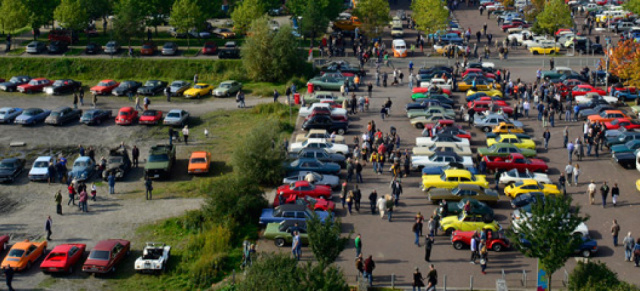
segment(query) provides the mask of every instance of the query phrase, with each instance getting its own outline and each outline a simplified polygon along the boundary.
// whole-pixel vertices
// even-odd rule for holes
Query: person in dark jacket
[[[134,167],[138,168],[138,161],[140,153],[139,149],[135,144],[132,149],[132,158]]]
[[[354,196],[354,203],[355,209],[359,214],[360,207],[360,203],[362,196],[361,191],[358,186],[359,185],[355,185],[354,188],[353,192]]]
[[[376,204],[378,196],[377,195],[377,191],[375,190],[373,190],[370,194],[369,196],[371,212],[372,215],[375,215],[376,211]]]
[[[153,191],[152,181],[149,176],[147,176],[145,181],[146,197],[147,200],[152,200],[152,189]]]
[[[424,279],[421,273],[420,272],[418,266],[417,268],[416,266],[415,271],[413,274],[413,291],[417,291],[416,290],[420,291],[422,286],[423,288],[424,286]]]
[[[366,260],[365,259],[364,266],[364,278],[368,280],[369,286],[372,286],[372,273],[375,268],[375,263],[373,260],[371,255],[370,254]]]
[[[12,282],[14,275],[15,272],[13,268],[9,267],[5,267],[3,270],[5,275],[6,283],[7,286],[9,291],[13,291],[15,290],[12,286]]]
[[[425,238],[425,261],[428,262],[430,261],[430,257],[434,242],[434,237],[430,235],[427,235]]]

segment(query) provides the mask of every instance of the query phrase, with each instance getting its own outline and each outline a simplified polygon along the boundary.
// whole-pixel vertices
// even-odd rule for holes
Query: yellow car
[[[479,92],[483,92],[492,97],[498,97],[502,98],[503,96],[502,92],[500,90],[496,89],[490,87],[485,89],[484,90],[482,86],[476,86],[476,89],[478,90],[469,89],[467,92],[466,96],[469,96],[475,94]]]
[[[485,82],[485,80],[478,80],[476,83],[476,89],[479,91],[485,91],[489,90],[493,88],[493,86],[492,82]],[[457,84],[458,90],[460,92],[464,92],[472,89],[472,81],[468,81],[468,82],[463,80]],[[498,89],[502,87],[501,86],[500,84],[495,84],[495,85]]]
[[[455,51],[455,47],[457,45],[451,44],[447,44],[449,45],[434,45],[433,47],[436,53],[440,55],[446,56],[445,54],[449,51],[450,47],[454,47],[452,50]],[[458,54],[459,56],[463,56],[465,53],[465,48],[461,46],[458,46]]]
[[[560,195],[560,192],[557,186],[552,184],[543,184],[533,179],[526,179],[521,181],[516,182],[505,187],[504,191],[505,195],[509,197],[514,198],[524,193],[533,192],[541,192],[545,195]]]
[[[501,122],[493,128],[492,132],[496,134],[509,133],[523,133],[525,132],[523,128],[519,127],[518,127],[513,124],[502,122]]]
[[[30,242],[28,239],[21,242],[15,243],[11,248],[9,252],[6,256],[1,265],[1,269],[8,268],[12,268],[18,271],[29,269],[40,257],[45,255],[47,245],[47,241],[43,241],[39,243],[35,242]]]
[[[636,188],[639,192],[640,190],[640,179],[636,180]]]
[[[191,88],[185,91],[183,94],[185,98],[199,98],[202,96],[210,95],[214,87],[211,85],[203,83],[198,83]]]
[[[494,138],[487,138],[486,143],[488,147],[492,146],[493,144],[500,143],[505,143],[512,144],[521,149],[530,149],[535,150],[536,146],[534,140],[524,138],[520,138],[514,134],[501,134]]]
[[[457,230],[462,231],[480,231],[486,229],[496,232],[502,228],[495,220],[489,222],[485,222],[483,215],[466,215],[463,213],[457,216],[448,216],[441,219],[440,224],[441,229],[448,235],[451,235],[453,231]]]
[[[556,46],[532,46],[534,47],[530,47],[529,50],[533,55],[548,54],[558,53],[560,51],[560,47]]]
[[[448,169],[450,170],[445,170],[443,174],[439,175],[426,175],[422,176],[422,187],[423,191],[427,192],[433,188],[446,188],[451,189],[456,187],[461,183],[478,185],[486,188],[490,186],[486,179],[486,175],[473,175],[470,171],[462,169]]]

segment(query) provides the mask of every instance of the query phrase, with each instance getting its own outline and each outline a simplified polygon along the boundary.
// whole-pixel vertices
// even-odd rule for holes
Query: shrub
[[[568,290],[575,291],[599,291],[626,290],[630,291],[635,290],[639,290],[638,288],[627,283],[619,280],[616,273],[610,270],[607,265],[601,262],[596,262],[588,261],[587,263],[579,262],[570,275],[569,280]]]
[[[312,219],[307,220],[309,241],[310,243],[310,247],[315,257],[321,265],[325,265],[326,266],[334,262],[343,250],[350,238],[346,237],[341,237],[341,223],[338,218],[334,223],[327,221],[324,224],[316,214]]]
[[[280,140],[280,125],[278,121],[273,119],[268,119],[258,126],[257,126],[246,135],[243,141],[239,143],[231,158],[231,162],[236,173],[245,177],[249,177],[257,183],[265,185],[275,185],[281,183],[284,174],[283,165],[285,158],[285,152],[282,147],[282,143]],[[270,107],[260,107],[257,111],[275,109]],[[279,105],[271,105],[276,107]]]
[[[253,179],[243,173],[242,175],[226,175],[218,179],[211,180],[203,188],[203,192],[208,193],[202,209],[207,220],[217,223],[231,222],[241,224],[254,224],[258,219],[262,209],[268,205],[263,195],[263,191],[258,186]]]
[[[223,275],[219,273],[225,269],[225,261],[228,255],[232,233],[231,230],[221,225],[215,225],[206,228],[207,230],[195,235],[191,235],[187,244],[183,259],[182,268],[189,276],[193,284],[197,286],[206,286],[219,279]]]

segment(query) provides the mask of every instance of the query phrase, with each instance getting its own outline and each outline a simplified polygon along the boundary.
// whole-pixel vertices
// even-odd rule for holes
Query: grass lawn
[[[173,42],[177,44],[180,49],[186,49],[187,46],[194,47],[202,47],[204,43],[210,41],[215,42],[218,46],[222,46],[229,41],[235,41],[237,45],[241,45],[245,39],[241,37],[229,39],[221,39],[213,36],[209,39],[178,39],[172,36],[167,32],[159,32],[156,37],[155,33],[151,40],[158,46],[161,47],[166,42]],[[90,42],[94,42],[104,46],[109,41],[114,39],[107,29],[107,35],[101,33],[97,36],[94,36],[88,39],[84,33],[80,34],[78,42],[77,42],[72,45],[84,47]],[[144,38],[133,39],[130,44],[135,47],[141,46],[146,40],[146,33]],[[45,33],[40,36],[38,40],[48,42],[48,33]],[[124,48],[128,47],[128,43],[123,41],[119,44]]]

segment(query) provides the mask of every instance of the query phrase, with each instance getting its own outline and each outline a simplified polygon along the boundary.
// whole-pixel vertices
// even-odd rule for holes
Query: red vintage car
[[[334,101],[326,100],[324,100],[319,103],[325,103],[329,104],[331,108],[342,108],[342,104]]]
[[[28,83],[17,86],[17,90],[20,92],[24,93],[41,92],[43,91],[44,87],[51,86],[52,82],[49,80],[45,78],[37,78],[30,80]]]
[[[555,83],[554,85],[559,92],[560,92],[562,97],[566,97],[572,91],[570,90],[576,86],[581,85],[587,84],[586,83],[580,80],[576,79],[567,79],[569,80],[565,80],[562,82]]]
[[[431,133],[434,126],[438,127],[437,128],[437,131],[439,131],[443,128],[445,128],[453,126],[460,128],[462,127],[459,125],[455,125],[455,120],[442,119],[440,120],[439,120],[435,123],[428,123],[424,124],[423,135],[423,136],[431,136]],[[429,133],[426,135],[424,134],[427,132]]]
[[[130,251],[130,242],[126,240],[116,239],[109,239],[98,242],[96,245],[91,251],[88,257],[82,267],[82,272],[93,273],[102,273],[115,272],[115,267]]]
[[[505,23],[501,26],[501,28],[505,33],[508,29],[512,28],[516,28],[518,27],[525,28],[529,28],[530,26],[530,24],[526,22],[515,20],[517,21],[513,21]]]
[[[0,252],[6,250],[8,248],[8,244],[10,237],[7,235],[4,235],[0,236]]]
[[[412,90],[412,92],[413,94],[418,93],[425,93],[429,92],[429,88],[427,87],[414,87]],[[442,89],[442,93],[449,95],[447,96],[452,96],[451,94],[451,90],[442,88],[439,89]]]
[[[115,119],[115,123],[119,125],[129,125],[133,124],[138,117],[138,112],[132,107],[124,107],[119,110],[119,111]]]
[[[488,170],[493,171],[501,170],[502,171],[508,171],[512,169],[516,169],[520,172],[530,171],[531,172],[547,172],[548,168],[547,164],[543,160],[539,159],[529,159],[518,153],[512,153],[506,158],[500,157],[496,157],[492,158],[487,156],[483,157],[484,161],[486,162],[486,166]]]
[[[575,98],[577,96],[583,96],[589,93],[593,92],[598,94],[602,96],[606,95],[605,91],[601,89],[593,87],[592,85],[586,84],[581,84],[583,85],[578,85],[572,88],[571,91],[571,96]]]
[[[162,119],[163,115],[162,111],[158,110],[145,110],[141,115],[139,119],[139,124],[150,125],[155,125],[159,123]]]
[[[217,44],[214,42],[206,42],[203,47],[202,50],[202,54],[205,55],[213,55],[217,54],[218,50]]]
[[[510,244],[503,231],[494,232],[490,230],[487,230],[486,239],[486,245],[488,249],[498,252],[502,251],[509,248]],[[453,246],[456,250],[460,250],[466,247],[470,246],[472,237],[476,231],[453,231],[451,240]]]
[[[509,107],[503,100],[502,106],[501,104],[497,102],[487,101],[481,101],[475,100],[470,104],[469,108],[473,108],[476,113],[476,114],[481,113],[490,109],[494,103],[496,105],[506,114],[509,115],[509,116],[513,114],[513,108]]]
[[[330,116],[332,120],[339,121],[348,122],[348,118],[344,115],[337,115],[331,114],[331,110],[329,108],[325,107],[315,107],[311,112],[306,118],[305,121],[306,121],[317,115],[325,115]]]
[[[98,95],[102,95],[111,94],[112,90],[119,86],[119,83],[113,80],[110,80],[106,79],[108,80],[103,80],[98,83],[97,85],[90,88],[90,92],[93,94]]]
[[[640,121],[635,119],[622,118],[618,118],[611,121],[605,122],[606,129],[609,130],[614,129],[618,129],[621,127],[625,128],[627,130],[636,129],[640,129]]]
[[[157,50],[157,46],[152,42],[144,42],[142,46],[140,52],[141,55],[146,55],[151,56],[155,54]]]
[[[292,195],[296,195],[300,197],[310,196],[316,198],[331,199],[332,195],[331,187],[324,185],[313,185],[306,181],[297,181],[297,182],[280,186],[277,190],[277,193],[284,196],[286,198]]]
[[[335,209],[335,203],[321,198],[317,199],[309,196],[307,196],[300,198],[296,195],[290,195],[285,199],[285,204],[292,204],[303,205],[307,206],[310,210],[329,211],[329,210],[334,211]],[[280,205],[277,195],[272,206],[276,207]]]
[[[73,273],[73,268],[80,260],[83,256],[86,248],[86,244],[63,244],[55,247],[45,258],[39,267],[43,273]]]
[[[499,97],[491,96],[483,96],[471,101],[470,100],[467,104],[467,107],[471,107],[474,103],[474,101],[480,101],[493,102],[502,107],[504,106],[508,106],[508,105],[504,100]]]
[[[463,78],[469,74],[479,74],[485,76],[486,78],[495,79],[495,74],[491,73],[487,73],[482,70],[483,69],[477,68],[468,68],[463,72],[461,76]]]

